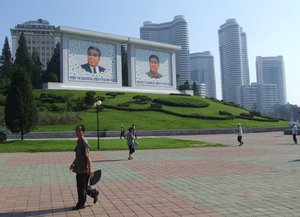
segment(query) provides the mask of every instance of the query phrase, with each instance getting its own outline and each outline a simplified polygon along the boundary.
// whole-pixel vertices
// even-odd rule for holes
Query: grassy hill
[[[148,130],[153,129],[157,130],[170,129],[189,129],[212,128],[235,128],[237,123],[241,123],[243,127],[282,126],[286,126],[286,121],[281,121],[256,114],[251,114],[247,111],[233,104],[225,104],[219,100],[206,99],[195,96],[186,96],[155,94],[133,93],[110,92],[104,91],[95,91],[95,96],[101,97],[103,105],[103,109],[100,113],[100,130],[119,130],[122,124],[126,129],[134,123],[139,130]],[[34,92],[39,108],[40,123],[34,131],[72,131],[77,123],[81,122],[85,124],[87,129],[90,131],[96,130],[96,112],[94,106],[88,106],[84,101],[87,91],[63,90],[35,90]],[[4,107],[0,106],[0,122],[2,112],[2,119]]]

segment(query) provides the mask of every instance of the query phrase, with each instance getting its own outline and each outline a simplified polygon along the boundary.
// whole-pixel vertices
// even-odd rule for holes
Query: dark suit
[[[81,68],[88,72],[93,73],[91,70],[91,68],[88,63],[81,65]],[[100,66],[98,66],[99,72],[104,72],[105,70],[106,69]]]

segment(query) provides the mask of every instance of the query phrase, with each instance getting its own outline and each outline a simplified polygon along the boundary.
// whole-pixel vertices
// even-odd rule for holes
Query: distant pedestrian
[[[297,141],[297,125],[294,123],[292,123],[292,127],[291,130],[292,128],[292,133],[294,144],[298,144]]]
[[[73,162],[70,166],[70,170],[71,170],[76,173],[77,191],[78,197],[78,201],[75,207],[71,208],[74,210],[84,209],[85,208],[86,196],[88,195],[94,199],[93,201],[94,205],[98,200],[98,197],[99,191],[88,186],[89,179],[94,173],[92,169],[91,160],[89,156],[89,147],[87,139],[84,136],[85,129],[84,125],[78,125],[76,128],[77,144],[75,150],[74,150],[76,154]]]
[[[8,133],[8,131],[7,127],[5,123],[3,123],[3,130],[2,131],[5,135],[6,137]]]
[[[120,137],[121,140],[123,138],[126,139],[125,132],[125,130],[123,126],[121,126]]]
[[[133,132],[133,128],[131,126],[128,130],[127,137],[127,143],[129,151],[129,153],[128,160],[132,160],[133,158],[132,154],[135,152],[135,145],[136,147],[135,139],[136,139]]]
[[[243,134],[243,132],[240,122],[237,126],[237,141],[239,142],[239,146],[241,146],[245,143],[242,141]]]
[[[132,123],[133,134],[135,137],[136,140],[137,138],[136,126],[133,124]]]

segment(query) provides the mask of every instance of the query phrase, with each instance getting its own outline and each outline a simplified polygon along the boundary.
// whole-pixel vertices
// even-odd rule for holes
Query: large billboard
[[[93,82],[117,83],[116,55],[116,45],[114,44],[100,42],[96,40],[85,40],[71,37],[68,41],[68,53],[67,57],[68,59],[68,75],[67,79],[70,81]]]
[[[135,77],[135,84],[138,85],[162,86],[172,86],[173,84],[172,70],[171,53],[162,51],[142,48],[135,48]]]

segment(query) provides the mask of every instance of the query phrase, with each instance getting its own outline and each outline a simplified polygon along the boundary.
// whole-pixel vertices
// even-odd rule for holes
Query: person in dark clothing
[[[127,144],[129,149],[129,153],[128,160],[132,160],[133,158],[132,154],[135,152],[135,138],[134,134],[133,129],[131,126],[128,130],[127,137]]]
[[[124,127],[122,126],[121,125],[120,138],[120,139],[125,138],[126,139]]]
[[[70,166],[70,170],[71,170],[76,173],[77,190],[78,196],[78,201],[75,207],[71,208],[74,210],[84,209],[85,208],[86,196],[88,195],[94,199],[94,201],[93,199],[94,205],[98,200],[99,191],[88,186],[89,179],[92,175],[93,177],[93,172],[91,162],[89,155],[89,147],[88,142],[84,136],[85,129],[84,125],[79,125],[76,127],[77,143],[75,150],[76,156],[73,162]]]

